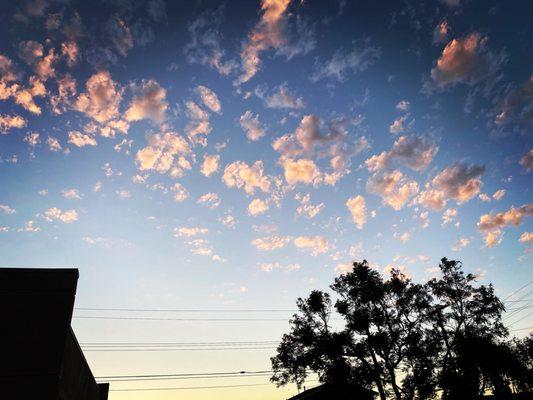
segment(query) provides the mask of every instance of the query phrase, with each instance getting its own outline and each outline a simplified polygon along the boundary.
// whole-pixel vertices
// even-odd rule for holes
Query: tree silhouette
[[[271,358],[274,373],[271,380],[280,386],[294,381],[300,388],[310,372],[317,373],[320,381],[336,384],[355,383],[377,391],[381,400],[430,399],[438,396],[443,399],[478,398],[487,391],[503,396],[516,389],[527,390],[531,388],[531,342],[505,342],[508,333],[501,320],[504,305],[495,295],[493,286],[475,286],[475,276],[463,273],[460,262],[443,258],[439,266],[442,275],[423,284],[416,284],[399,271],[394,269],[386,280],[365,261],[354,263],[352,271],[335,279],[331,287],[336,299],[334,305],[335,312],[342,317],[343,325],[332,323],[332,299],[328,293],[313,291],[308,298],[296,300],[298,311],[291,320],[291,331],[283,336],[275,357]]]

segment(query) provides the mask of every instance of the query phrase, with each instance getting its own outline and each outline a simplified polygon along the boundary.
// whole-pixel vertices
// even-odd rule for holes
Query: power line
[[[182,387],[167,387],[145,388],[136,388],[114,389],[110,389],[110,391],[119,391],[123,392],[140,391],[163,391],[186,390],[193,390],[210,389],[233,388],[247,387],[256,386],[269,386],[273,383],[257,383],[255,384],[226,385],[206,386]],[[305,381],[309,383],[315,382],[319,382],[317,380]]]
[[[509,332],[512,332],[526,330],[533,329],[533,326],[529,326],[531,327],[518,328],[518,329],[509,330]]]
[[[216,351],[239,350],[272,350],[277,348],[275,347],[212,347],[210,348],[162,348],[140,349],[101,349],[81,348],[86,352],[150,352],[189,351]]]
[[[533,315],[533,311],[529,313],[522,317],[517,320],[516,320],[512,323],[508,325],[509,327],[525,319],[531,315]]]
[[[96,379],[103,380],[107,379],[126,378],[143,378],[166,377],[180,377],[205,376],[235,375],[238,374],[242,375],[246,374],[259,373],[271,373],[275,371],[271,370],[246,371],[241,371],[217,372],[193,373],[187,373],[165,374],[159,374],[137,375],[122,375],[102,376],[98,376],[94,378]]]
[[[208,312],[212,313],[219,312],[225,313],[238,312],[255,312],[253,313],[262,312],[296,312],[299,310],[293,309],[172,309],[150,308],[107,308],[85,307],[75,307],[74,310],[91,311],[113,311],[136,312]]]
[[[530,281],[521,287],[510,294],[503,300],[504,302],[510,298],[514,295],[522,290],[533,283],[533,279],[532,281]]]
[[[259,377],[263,377],[268,376],[272,373],[268,373],[254,374],[238,375],[216,376],[208,376],[186,377],[173,377],[151,378],[132,378],[116,379],[104,380],[109,383],[116,382],[121,382],[144,381],[152,381],[175,380],[179,380],[202,379],[211,379],[232,378],[236,378]]]
[[[73,318],[80,319],[90,319],[113,320],[133,320],[156,321],[209,321],[213,322],[218,321],[229,321],[233,322],[242,321],[281,321],[288,322],[287,318],[166,318],[144,317],[130,317],[108,316],[87,316],[73,316]]]
[[[125,346],[123,347],[137,346],[141,347],[150,346],[210,346],[239,345],[262,344],[266,344],[279,343],[279,340],[264,340],[260,341],[227,341],[205,342],[83,342],[79,345],[87,347],[94,346],[100,347],[104,346],[119,347]]]

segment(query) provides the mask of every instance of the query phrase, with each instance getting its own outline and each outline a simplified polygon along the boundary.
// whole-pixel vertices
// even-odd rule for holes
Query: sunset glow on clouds
[[[441,256],[461,259],[469,272],[479,270],[504,293],[532,277],[533,72],[531,62],[531,24],[518,6],[492,0],[483,6],[461,1],[436,1],[421,8],[399,2],[372,4],[338,1],[263,0],[244,2],[103,1],[97,6],[75,1],[29,0],[3,6],[0,51],[0,261],[3,265],[80,267],[81,273],[79,301],[88,304],[203,306],[224,305],[291,308],[296,297],[329,284],[334,276],[347,271],[352,260],[366,258],[383,274],[396,265],[416,280],[426,280]],[[512,21],[517,31],[502,33],[496,26]]]

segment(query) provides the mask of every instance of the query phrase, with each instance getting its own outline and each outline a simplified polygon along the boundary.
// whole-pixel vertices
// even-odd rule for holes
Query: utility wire
[[[503,300],[504,302],[510,298],[514,295],[519,292],[533,283],[533,279],[532,281],[530,281],[521,287],[510,294]]]
[[[75,307],[74,310],[91,311],[113,311],[136,312],[221,312],[223,313],[238,312],[296,312],[299,310],[293,309],[172,309],[150,308],[107,308],[85,307]]]
[[[269,386],[273,383],[257,383],[255,384],[228,385],[205,386],[183,387],[167,387],[145,388],[136,388],[114,389],[110,389],[110,391],[119,391],[123,392],[140,391],[153,391],[186,390],[214,389],[229,388],[249,387],[254,386]],[[309,383],[314,382],[318,382],[317,380],[305,381]]]
[[[144,317],[130,317],[108,316],[73,316],[73,318],[80,319],[91,319],[114,320],[134,320],[157,321],[223,321],[228,321],[232,322],[241,321],[281,321],[288,322],[287,318],[166,318]]]
[[[86,352],[153,352],[188,351],[211,351],[244,350],[269,350],[276,349],[276,347],[215,347],[213,348],[163,348],[141,349],[93,349],[81,348]]]

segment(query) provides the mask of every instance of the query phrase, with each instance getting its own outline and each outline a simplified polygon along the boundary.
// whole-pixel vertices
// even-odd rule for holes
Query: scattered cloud
[[[286,246],[293,239],[288,236],[277,236],[273,235],[275,236],[271,236],[260,238],[253,239],[251,243],[257,249],[261,251],[268,251],[280,249]]]
[[[201,169],[201,173],[205,176],[208,177],[212,175],[218,171],[219,167],[220,160],[220,156],[218,155],[212,155],[204,154],[204,157]]]
[[[264,175],[264,169],[263,162],[258,160],[254,162],[251,166],[242,161],[236,161],[231,163],[226,166],[223,174],[222,181],[229,187],[235,187],[243,190],[250,195],[254,194],[256,188],[266,193],[270,192],[270,181],[268,177]]]
[[[525,217],[533,216],[533,204],[527,204],[519,207],[511,207],[508,211],[481,215],[477,224],[477,228],[485,237],[485,242],[488,248],[500,243],[503,235],[502,229],[508,226],[512,226],[516,227],[520,225]]]
[[[142,82],[140,86],[132,86],[134,94],[130,104],[124,115],[125,119],[131,122],[146,119],[150,119],[158,123],[163,122],[166,117],[166,112],[168,108],[168,103],[166,99],[166,90],[159,85],[159,83],[151,79],[150,80]]]
[[[221,203],[221,199],[220,199],[219,195],[213,192],[209,192],[201,196],[197,201],[197,203],[203,205],[208,208],[210,209],[214,209],[219,207]]]
[[[319,236],[299,236],[294,238],[293,242],[296,247],[308,251],[313,256],[315,256],[326,253],[329,249],[329,244],[326,238]]]
[[[51,222],[55,220],[60,221],[67,224],[74,222],[78,220],[78,213],[73,209],[63,211],[57,207],[53,207],[48,209],[44,212],[44,217],[46,221]]]
[[[382,198],[382,203],[389,206],[397,211],[403,208],[411,198],[417,194],[419,190],[418,183],[405,177],[400,171],[396,170],[389,173],[375,174],[369,178],[366,184],[366,190],[370,193],[378,195]]]
[[[258,141],[261,137],[265,136],[265,132],[259,121],[259,115],[257,114],[254,115],[250,110],[247,110],[239,119],[241,127],[246,133],[247,138],[252,141]]]
[[[275,270],[280,270],[289,272],[294,271],[300,270],[301,269],[301,265],[297,263],[291,264],[280,264],[279,262],[275,262],[273,263],[259,263],[258,266],[259,269],[264,272],[271,272]]]
[[[255,198],[251,201],[248,206],[248,211],[249,215],[254,216],[256,216],[265,213],[269,208],[268,203],[260,199]]]
[[[364,198],[360,195],[358,195],[352,198],[351,198],[346,201],[346,205],[351,215],[352,220],[358,229],[362,229],[366,222],[367,217],[366,202]]]

